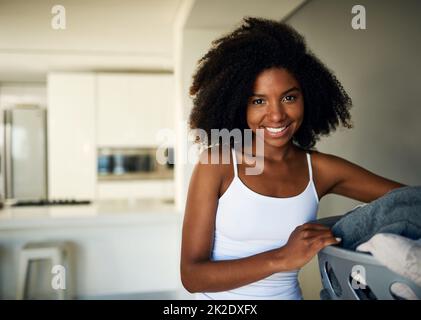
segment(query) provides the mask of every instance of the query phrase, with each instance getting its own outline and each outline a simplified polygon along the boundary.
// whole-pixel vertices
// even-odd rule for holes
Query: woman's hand
[[[339,243],[341,239],[334,237],[330,229],[324,225],[313,223],[305,223],[305,224],[298,226],[291,234],[286,245],[281,248],[284,262],[283,268],[287,270],[293,270],[301,268],[306,264],[323,248],[330,245]]]

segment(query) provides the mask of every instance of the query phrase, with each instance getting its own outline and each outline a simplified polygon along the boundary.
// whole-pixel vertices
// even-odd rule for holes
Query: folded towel
[[[391,190],[383,196],[367,204],[358,206],[343,216],[340,220],[336,222],[332,228],[333,236],[342,238],[340,246],[347,249],[355,250],[357,246],[367,241],[378,233],[388,233],[397,234],[412,239],[417,239],[421,238],[421,186],[408,186]]]

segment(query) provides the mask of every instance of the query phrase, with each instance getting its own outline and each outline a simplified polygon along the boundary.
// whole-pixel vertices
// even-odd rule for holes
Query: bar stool
[[[49,279],[47,286],[55,291],[58,300],[64,300],[72,297],[71,282],[69,281],[71,278],[71,270],[69,270],[70,265],[69,260],[70,260],[71,244],[67,242],[35,242],[24,245],[19,254],[19,262],[17,282],[17,299],[19,300],[26,299],[30,282],[30,274],[29,274],[31,262],[46,260],[51,262],[52,268],[49,273],[51,276]],[[56,288],[52,288],[52,281],[54,274],[52,273],[54,266],[60,265],[64,267],[64,271],[65,289]]]

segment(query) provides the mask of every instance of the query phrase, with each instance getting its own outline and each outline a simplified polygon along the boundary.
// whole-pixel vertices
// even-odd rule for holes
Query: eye
[[[258,99],[253,99],[252,102],[252,104],[259,105],[264,103],[264,100],[261,98],[256,98]]]
[[[285,96],[282,100],[282,102],[292,102],[296,101],[297,97],[292,95],[287,95],[289,96]]]

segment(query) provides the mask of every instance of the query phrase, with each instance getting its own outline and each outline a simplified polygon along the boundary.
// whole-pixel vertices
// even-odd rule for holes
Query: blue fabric
[[[333,236],[342,238],[340,246],[346,249],[355,250],[358,245],[367,241],[373,236],[378,233],[391,233],[400,235],[414,240],[421,238],[421,186],[407,186],[391,190],[383,196],[367,204],[355,208],[343,216],[332,228]]]

